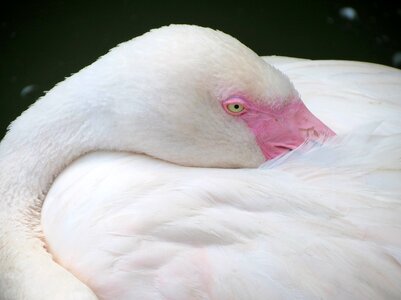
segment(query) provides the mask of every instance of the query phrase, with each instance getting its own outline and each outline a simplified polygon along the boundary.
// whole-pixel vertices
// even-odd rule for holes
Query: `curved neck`
[[[55,87],[14,121],[0,145],[0,268],[8,272],[0,272],[0,290],[5,292],[4,298],[45,299],[34,295],[50,294],[52,299],[61,290],[65,290],[69,293],[75,293],[77,288],[85,295],[93,295],[91,291],[69,273],[54,262],[44,249],[40,227],[40,213],[44,199],[54,179],[69,163],[85,153],[97,150],[127,150],[136,151],[141,138],[122,130],[118,117],[120,111],[116,108],[120,102],[110,96],[113,92],[100,75],[95,77],[95,68],[80,72]],[[122,137],[130,136],[129,142]],[[133,127],[141,125],[137,121]],[[43,286],[49,286],[43,292]]]
[[[36,103],[11,124],[11,128],[0,145],[0,194],[2,198],[0,202],[0,210],[8,215],[35,210],[39,212],[44,198],[54,178],[73,160],[85,153],[101,148],[107,150],[108,127],[106,123],[111,119],[102,115],[107,115],[101,107],[97,107],[87,98],[78,99],[80,95],[65,95],[65,89],[57,87]]]

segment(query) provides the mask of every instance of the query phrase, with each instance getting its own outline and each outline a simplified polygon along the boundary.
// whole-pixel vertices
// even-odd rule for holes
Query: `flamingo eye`
[[[223,103],[223,106],[227,113],[228,113],[232,115],[239,115],[245,112],[246,110],[246,108],[244,102],[240,99],[229,99]]]
[[[227,105],[227,108],[230,112],[235,113],[239,113],[243,111],[244,110],[244,106],[242,104],[236,103],[231,104]]]

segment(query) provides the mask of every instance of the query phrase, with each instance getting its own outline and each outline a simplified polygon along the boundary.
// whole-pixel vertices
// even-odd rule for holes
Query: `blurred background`
[[[260,55],[280,55],[316,59],[340,59],[366,61],[401,68],[401,1],[367,0],[341,0],[337,1],[321,0],[266,0],[258,4],[247,1],[212,2],[202,1],[136,1],[132,0],[62,1],[14,1],[2,1],[0,7],[0,139],[4,135],[7,125],[40,96],[58,82],[92,62],[119,43],[130,39],[154,28],[173,23],[185,23],[211,27],[233,35]]]

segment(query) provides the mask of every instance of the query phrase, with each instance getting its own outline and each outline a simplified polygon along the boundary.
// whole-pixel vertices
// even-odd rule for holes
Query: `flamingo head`
[[[182,165],[208,167],[253,167],[259,165],[265,161],[287,153],[309,140],[323,140],[334,135],[333,131],[307,109],[293,85],[287,77],[233,37],[212,29],[186,25],[172,25],[151,31],[112,50],[110,56],[116,58],[113,62],[113,70],[120,68],[117,83],[119,91],[114,90],[113,95],[119,97],[119,109],[124,116],[135,115],[135,120],[140,120],[144,128],[140,145],[140,152]],[[131,126],[133,135],[140,134],[137,126]]]

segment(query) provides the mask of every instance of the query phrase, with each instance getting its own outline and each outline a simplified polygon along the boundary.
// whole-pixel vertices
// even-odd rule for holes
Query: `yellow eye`
[[[229,114],[234,116],[238,116],[243,114],[246,113],[247,109],[247,105],[245,101],[242,99],[238,97],[232,97],[222,102],[222,105],[225,111]]]
[[[243,112],[245,108],[243,104],[239,103],[231,103],[226,106],[228,111],[235,114]]]

